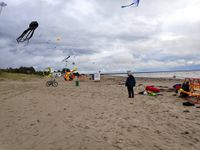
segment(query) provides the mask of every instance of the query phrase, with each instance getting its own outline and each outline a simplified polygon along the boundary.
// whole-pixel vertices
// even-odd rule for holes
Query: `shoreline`
[[[161,81],[172,81],[183,82],[184,80],[185,79],[171,78],[157,77],[153,78],[155,77],[151,78],[153,77],[135,77],[136,80],[146,80]],[[105,78],[110,78],[115,79],[113,78],[120,79],[125,79],[128,77],[116,76],[103,75],[100,77]]]

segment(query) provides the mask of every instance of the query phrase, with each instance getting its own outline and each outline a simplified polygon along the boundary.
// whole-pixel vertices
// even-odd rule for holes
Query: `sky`
[[[32,66],[37,70],[43,70],[47,67],[52,67],[55,69],[70,68],[77,67],[79,71],[86,72],[95,72],[101,70],[101,72],[124,72],[131,70],[136,72],[143,71],[150,71],[186,69],[200,69],[200,0],[175,0],[171,1],[167,0],[141,0],[138,7],[121,8],[122,5],[131,3],[131,0],[37,0],[2,0],[8,5],[2,9],[0,16],[0,68],[27,66]],[[17,43],[16,38],[26,29],[32,21],[37,21],[39,25],[29,43]],[[71,56],[68,63],[61,61],[69,55]],[[71,65],[74,61],[75,65]]]

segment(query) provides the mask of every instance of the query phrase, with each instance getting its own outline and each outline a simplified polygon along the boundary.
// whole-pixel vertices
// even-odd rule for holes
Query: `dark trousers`
[[[132,98],[135,96],[134,95],[133,87],[127,87],[128,91],[129,98],[133,97]]]

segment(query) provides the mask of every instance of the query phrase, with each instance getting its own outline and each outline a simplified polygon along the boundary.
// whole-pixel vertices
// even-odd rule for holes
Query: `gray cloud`
[[[43,69],[49,66],[59,69],[66,66],[60,61],[68,55],[76,55],[76,57],[72,57],[81,71],[96,71],[99,69],[106,72],[111,71],[123,71],[128,70],[143,71],[151,69],[162,70],[187,66],[200,66],[199,56],[200,52],[199,50],[200,46],[199,42],[200,38],[200,14],[199,10],[200,4],[199,0],[194,0],[191,2],[184,0],[175,0],[172,2],[163,0],[145,1],[141,1],[139,8],[134,7],[123,9],[120,8],[124,1],[122,0],[115,1],[111,0],[104,1],[96,0],[56,0],[36,0],[32,1],[24,0],[5,0],[8,6],[4,8],[0,17],[0,67],[34,66],[38,69]],[[38,20],[39,25],[28,45],[26,43],[16,44],[16,38],[28,27],[29,23],[34,20]],[[60,38],[59,42],[55,38]]]

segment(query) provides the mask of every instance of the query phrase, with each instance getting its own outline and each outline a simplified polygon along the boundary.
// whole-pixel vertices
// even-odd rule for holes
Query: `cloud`
[[[100,69],[105,72],[133,70],[133,71],[158,70],[168,70],[176,68],[186,68],[192,65],[200,69],[199,54],[200,26],[200,4],[199,0],[194,0],[190,2],[185,0],[163,1],[159,0],[149,1],[141,1],[139,7],[132,7],[125,9],[121,9],[121,5],[125,2],[121,0],[119,1],[106,0],[108,1],[88,0],[56,0],[36,0],[32,1],[24,0],[6,0],[8,6],[4,8],[0,17],[0,68],[8,67],[33,66],[39,69],[43,69],[49,66],[60,69],[67,66],[60,61],[69,55],[77,55],[72,58],[71,62],[75,61],[78,68],[82,71],[96,71]],[[28,27],[29,23],[34,20],[38,20],[39,25],[28,45],[16,43],[16,38]],[[55,41],[58,36],[60,41]],[[69,64],[69,68],[74,66]]]

